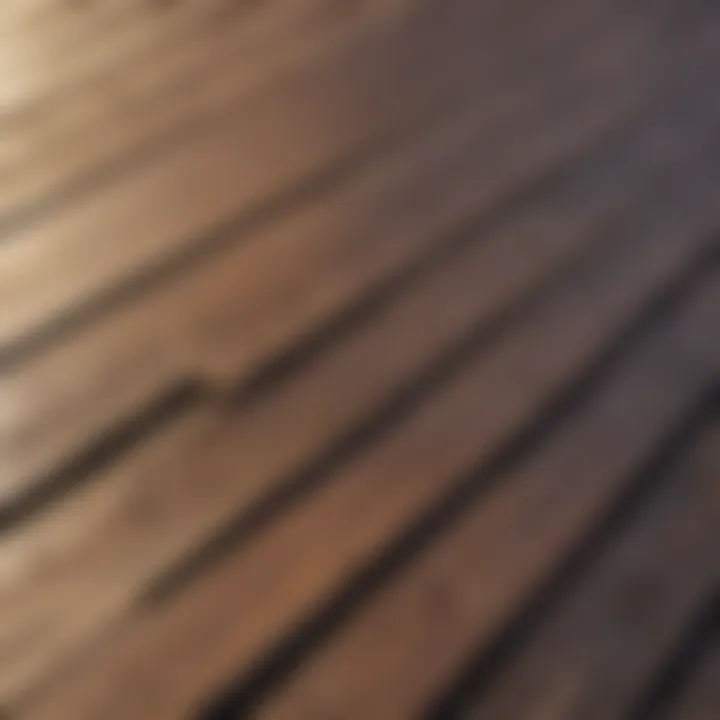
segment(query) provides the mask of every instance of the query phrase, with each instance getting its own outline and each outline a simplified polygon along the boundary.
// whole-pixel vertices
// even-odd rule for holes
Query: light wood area
[[[720,139],[720,13],[706,0],[548,0],[297,0],[5,0],[0,6],[0,716],[28,720],[220,720],[231,718],[370,720],[713,720],[720,716],[716,635],[703,642],[704,618],[720,597]]]

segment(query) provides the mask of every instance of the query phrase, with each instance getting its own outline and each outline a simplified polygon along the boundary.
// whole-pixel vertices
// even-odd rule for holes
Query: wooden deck
[[[481,0],[173,0],[4,0],[0,5],[0,714],[20,720],[155,720],[253,718],[272,720],[718,720],[720,707],[720,8],[704,0]]]

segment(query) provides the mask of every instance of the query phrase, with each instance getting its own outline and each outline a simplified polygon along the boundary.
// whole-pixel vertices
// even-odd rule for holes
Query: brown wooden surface
[[[671,706],[669,710],[663,717],[669,720],[711,720],[717,716],[717,711],[720,706],[720,644],[715,640],[714,644],[709,647],[707,654],[703,656],[701,662],[691,677],[689,682],[680,694],[678,699]]]
[[[632,378],[639,388],[626,381],[619,389],[607,390],[600,403],[611,405],[613,414],[601,406],[600,417],[577,418],[571,428],[572,440],[547,448],[548,458],[538,457],[539,469],[520,470],[522,478],[507,479],[495,494],[485,500],[426,556],[373,601],[340,638],[299,676],[297,695],[292,688],[269,717],[323,717],[323,713],[357,717],[415,717],[430,694],[455,671],[465,644],[474,645],[480,635],[497,627],[500,613],[511,613],[527,592],[528,584],[561,556],[560,547],[572,540],[617,490],[617,484],[626,478],[634,463],[619,452],[625,444],[630,458],[643,454],[643,434],[664,417],[673,417],[697,398],[697,388],[675,387],[676,397],[663,397],[658,388],[667,386],[667,380],[654,375],[663,371],[652,363],[667,363],[673,374],[684,361],[673,358],[673,347],[681,346],[692,355],[692,339],[673,337],[672,332],[652,349],[652,360],[638,363]],[[592,473],[581,471],[590,450],[596,457],[598,450],[579,443],[575,433],[583,434],[585,422],[591,427],[584,442],[605,443],[615,451],[607,458],[609,469],[596,463]],[[708,314],[716,310],[718,298],[716,289],[706,300]],[[705,342],[706,319],[695,326],[701,331],[701,345]],[[191,621],[189,614],[174,632]],[[276,593],[286,603],[289,592]],[[714,530],[714,522],[707,523],[708,530]],[[415,484],[421,479],[416,469]],[[571,486],[556,487],[563,481]]]
[[[0,711],[27,720],[164,720],[236,717],[387,720],[428,717],[494,720],[712,720],[720,716],[716,640],[701,644],[704,618],[720,589],[720,433],[717,413],[720,361],[720,98],[720,15],[705,0],[554,0],[541,4],[520,0],[303,0],[299,2],[7,0],[0,7]]]
[[[716,420],[700,431],[697,448],[693,447],[678,469],[670,471],[671,478],[660,478],[661,489],[644,504],[637,522],[622,530],[604,551],[598,563],[590,563],[585,576],[554,608],[504,677],[498,680],[473,717],[490,718],[541,717],[547,715],[599,718],[627,716],[637,701],[636,693],[641,692],[672,648],[678,644],[689,617],[700,610],[710,588],[720,580],[717,553],[720,542],[719,502],[717,477],[720,467],[720,439]]]

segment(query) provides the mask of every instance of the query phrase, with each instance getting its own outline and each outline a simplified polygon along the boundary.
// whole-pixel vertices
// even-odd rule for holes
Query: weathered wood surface
[[[720,433],[717,420],[720,361],[720,99],[720,15],[704,0],[621,1],[305,0],[301,2],[6,0],[0,14],[0,710],[27,720],[173,720],[184,717],[350,718],[399,720],[427,716],[535,720],[705,719],[720,717],[714,644],[692,659],[686,648],[720,585]],[[682,678],[665,693],[664,677]]]

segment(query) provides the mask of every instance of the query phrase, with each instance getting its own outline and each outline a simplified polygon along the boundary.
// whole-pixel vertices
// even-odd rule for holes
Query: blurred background
[[[279,720],[718,720],[720,714],[720,8],[706,0],[4,0],[0,6],[0,714],[21,720],[154,720],[252,718]]]

